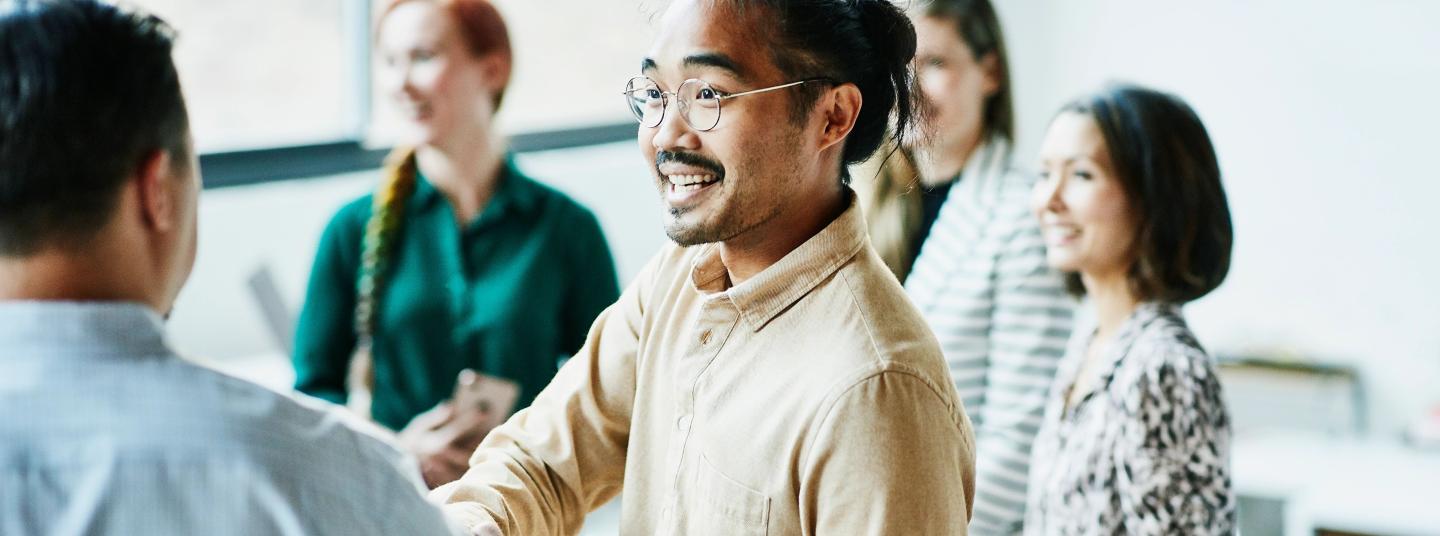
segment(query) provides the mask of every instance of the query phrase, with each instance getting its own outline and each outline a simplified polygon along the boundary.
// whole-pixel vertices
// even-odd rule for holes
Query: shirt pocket
[[[750,536],[763,536],[767,534],[770,500],[766,495],[734,480],[720,472],[705,456],[701,455],[699,461],[689,514],[692,521],[691,534],[704,534]]]

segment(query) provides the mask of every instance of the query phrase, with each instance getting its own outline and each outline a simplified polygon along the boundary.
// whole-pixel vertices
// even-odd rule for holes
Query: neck
[[[0,301],[121,301],[142,303],[163,314],[166,306],[155,296],[159,295],[143,283],[149,279],[134,262],[126,263],[123,259],[94,252],[68,252],[48,250],[25,257],[0,257]],[[111,269],[96,269],[107,265]]]
[[[1109,339],[1121,328],[1138,306],[1139,301],[1131,289],[1124,270],[1112,273],[1100,274],[1082,273],[1081,277],[1087,293],[1095,309],[1097,325],[1097,339],[1104,340]]]
[[[920,176],[922,184],[926,186],[934,186],[946,183],[955,179],[963,170],[980,145],[980,136],[978,132],[955,140],[950,143],[942,144],[937,151],[926,152],[920,160],[921,171]]]
[[[488,140],[471,143],[440,145],[424,145],[416,149],[416,164],[421,172],[450,202],[460,223],[467,222],[482,210],[492,195],[499,176],[504,152]]]
[[[848,188],[841,187],[837,176],[830,179],[835,186],[824,194],[813,196],[797,196],[804,201],[793,207],[787,207],[775,216],[752,229],[720,244],[721,260],[728,272],[732,285],[738,285],[771,266],[822,230],[842,214],[849,204]]]

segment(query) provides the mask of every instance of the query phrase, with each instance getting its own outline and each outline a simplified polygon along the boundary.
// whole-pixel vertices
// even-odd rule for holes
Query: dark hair
[[[921,111],[915,99],[912,64],[916,48],[914,27],[903,11],[887,0],[731,0],[741,6],[757,5],[767,10],[774,25],[770,30],[775,46],[771,47],[775,64],[791,80],[822,77],[839,84],[854,83],[862,94],[863,104],[853,129],[848,135],[842,156],[842,168],[866,160],[875,152],[890,131],[898,142]],[[824,84],[804,84],[794,94],[792,119],[798,122],[805,118],[824,89]]]
[[[999,87],[985,102],[982,121],[982,134],[985,139],[999,138],[1014,143],[1014,113],[1007,54],[1002,28],[995,10],[989,0],[928,0],[923,7],[923,16],[952,21],[960,38],[970,50],[975,60],[980,61],[988,54],[994,54],[999,76]]]
[[[71,245],[88,241],[114,213],[119,189],[146,155],[156,150],[168,151],[177,170],[189,165],[188,121],[177,75],[171,56],[175,32],[164,22],[156,17],[88,0],[14,0],[0,4],[0,138],[0,256],[25,256],[51,245]]]
[[[1197,299],[1217,288],[1228,274],[1233,238],[1232,223],[1214,147],[1200,119],[1184,101],[1173,95],[1133,85],[1113,84],[1090,96],[1080,98],[1062,107],[1060,111],[1087,115],[1096,122],[1104,140],[1114,172],[1138,216],[1135,245],[1137,257],[1128,274],[1132,289],[1140,299],[1182,303]],[[1067,275],[1067,288],[1078,296],[1085,292],[1077,274]]]

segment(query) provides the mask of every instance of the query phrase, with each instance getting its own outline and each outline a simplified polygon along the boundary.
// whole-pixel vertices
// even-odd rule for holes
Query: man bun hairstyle
[[[760,6],[770,14],[773,61],[789,80],[826,77],[835,84],[853,83],[862,94],[863,106],[845,144],[841,163],[844,167],[867,160],[880,147],[887,134],[899,142],[913,130],[911,126],[921,115],[914,86],[913,61],[916,50],[916,33],[905,11],[888,0],[732,0],[742,5]],[[804,121],[826,84],[805,84],[795,91],[792,121]]]

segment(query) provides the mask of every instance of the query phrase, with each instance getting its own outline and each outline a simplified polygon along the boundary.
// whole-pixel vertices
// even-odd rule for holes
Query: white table
[[[1232,461],[1237,496],[1279,500],[1284,504],[1285,535],[1313,535],[1316,528],[1367,534],[1399,535],[1440,535],[1440,452],[1415,450],[1395,440],[1342,438],[1286,434],[1236,438]]]

